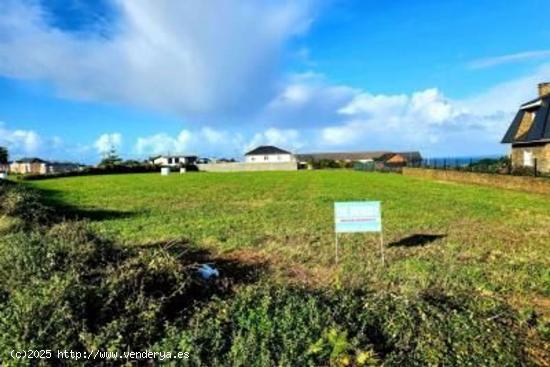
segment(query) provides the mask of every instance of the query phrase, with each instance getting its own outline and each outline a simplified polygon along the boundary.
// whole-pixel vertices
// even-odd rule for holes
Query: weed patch
[[[521,332],[513,311],[503,303],[482,297],[463,294],[448,294],[438,289],[428,289],[415,296],[408,297],[389,292],[372,293],[348,290],[332,291],[313,291],[302,288],[290,288],[263,284],[246,288],[230,299],[213,302],[203,309],[198,310],[184,327],[171,327],[166,338],[155,346],[159,348],[192,351],[192,364],[214,366],[326,365],[355,366],[377,365],[398,366],[433,365],[460,365],[511,366],[525,363]]]

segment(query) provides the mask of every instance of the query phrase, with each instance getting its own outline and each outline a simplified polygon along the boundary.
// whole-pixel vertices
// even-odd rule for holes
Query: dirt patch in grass
[[[242,264],[255,265],[259,265],[264,267],[269,270],[273,278],[291,283],[300,284],[313,288],[316,288],[330,284],[334,281],[335,275],[335,268],[331,267],[308,266],[298,263],[291,263],[279,254],[273,253],[267,254],[264,250],[251,248],[236,250],[222,256],[225,259],[235,261]]]

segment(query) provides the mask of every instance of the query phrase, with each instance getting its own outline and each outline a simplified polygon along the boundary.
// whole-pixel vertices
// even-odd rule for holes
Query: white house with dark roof
[[[245,154],[245,163],[282,163],[295,162],[296,160],[294,155],[290,152],[274,146],[259,146]]]

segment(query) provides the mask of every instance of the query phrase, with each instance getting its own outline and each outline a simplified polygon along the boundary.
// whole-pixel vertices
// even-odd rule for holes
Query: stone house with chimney
[[[511,161],[513,169],[522,168],[534,168],[536,164],[537,171],[545,173],[550,173],[550,83],[540,83],[538,86],[539,96],[535,99],[521,105],[519,110],[502,140],[502,143],[511,144]]]

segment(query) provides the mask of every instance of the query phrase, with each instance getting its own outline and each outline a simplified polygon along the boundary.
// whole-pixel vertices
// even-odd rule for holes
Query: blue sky
[[[520,103],[536,96],[536,83],[550,80],[550,2],[541,0],[511,1],[436,0],[402,1],[335,0],[331,1],[219,0],[156,1],[136,0],[3,0],[0,4],[0,145],[7,145],[13,157],[36,155],[51,159],[96,162],[105,151],[114,145],[125,158],[143,158],[156,153],[192,153],[204,156],[229,156],[239,158],[245,150],[260,144],[273,144],[296,151],[389,150],[419,150],[427,157],[482,155],[505,153],[508,147],[498,144]]]

